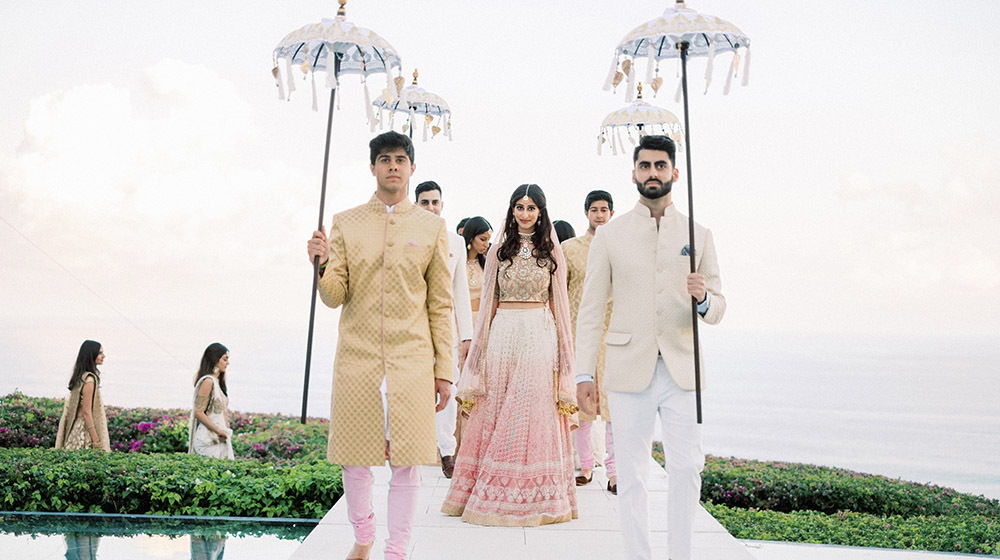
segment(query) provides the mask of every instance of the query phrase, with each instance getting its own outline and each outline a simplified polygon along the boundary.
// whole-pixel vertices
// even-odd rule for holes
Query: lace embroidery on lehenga
[[[498,526],[530,526],[567,521],[577,517],[577,511],[570,431],[576,424],[575,386],[572,382],[572,347],[569,343],[568,302],[565,286],[565,263],[557,245],[551,263],[518,256],[499,264],[496,257],[498,245],[492,247],[487,257],[480,313],[470,353],[457,391],[469,416],[448,495],[441,511],[475,524]],[[492,310],[498,301],[524,301],[549,302],[553,305],[531,309],[498,309],[491,320]]]
[[[493,322],[486,354],[487,392],[478,401],[465,427],[449,494],[442,508],[443,513],[459,516],[468,523],[496,526],[530,526],[567,521],[577,517],[577,509],[568,416],[560,415],[553,397],[551,373],[554,369],[557,344],[555,326],[548,308],[530,309],[499,309]]]

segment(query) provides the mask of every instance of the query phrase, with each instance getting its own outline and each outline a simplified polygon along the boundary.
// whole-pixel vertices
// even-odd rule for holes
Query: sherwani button
[[[386,245],[390,247],[394,246],[394,241],[390,240],[388,241],[387,241]]]

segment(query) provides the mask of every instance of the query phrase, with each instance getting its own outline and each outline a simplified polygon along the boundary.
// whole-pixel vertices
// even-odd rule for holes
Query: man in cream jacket
[[[626,559],[651,559],[647,484],[650,453],[656,415],[660,412],[669,485],[667,520],[669,559],[690,560],[694,513],[699,499],[704,458],[696,415],[691,298],[696,298],[698,315],[709,325],[721,321],[726,308],[711,231],[695,223],[696,273],[690,273],[687,217],[679,213],[671,201],[671,185],[679,176],[674,164],[676,147],[666,136],[644,136],[635,151],[632,178],[641,196],[634,209],[598,229],[591,246],[576,332],[578,404],[586,411],[593,411],[597,398],[593,379],[609,295],[615,300],[606,337],[606,366],[604,377],[613,422],[622,530]]]

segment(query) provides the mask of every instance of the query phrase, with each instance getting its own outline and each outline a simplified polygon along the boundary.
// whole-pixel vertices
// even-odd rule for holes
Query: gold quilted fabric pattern
[[[581,236],[569,239],[561,244],[568,269],[568,292],[574,341],[576,337],[577,319],[584,288],[587,263],[587,258],[593,237],[588,233]],[[611,421],[606,390],[603,381],[604,376],[606,347],[604,341],[612,311],[612,303],[609,297],[605,319],[605,324],[598,353],[595,380],[595,384],[599,392],[599,408],[598,413],[605,422]],[[593,421],[597,416],[587,414],[580,409],[579,416],[580,421]]]
[[[386,379],[389,406],[390,462],[394,467],[437,463],[434,378],[452,380],[453,311],[450,274],[448,267],[449,242],[444,220],[433,214],[416,208],[409,200],[400,201],[389,214],[384,204],[373,196],[368,203],[335,215],[330,230],[330,256],[318,286],[323,303],[334,308],[342,305],[334,370],[327,460],[342,465],[380,465],[385,463],[385,425],[379,385]]]

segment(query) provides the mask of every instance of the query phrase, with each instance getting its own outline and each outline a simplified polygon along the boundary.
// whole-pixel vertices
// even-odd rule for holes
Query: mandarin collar
[[[652,218],[651,212],[649,207],[645,206],[641,201],[637,201],[634,210],[636,213],[645,218]],[[663,217],[672,217],[677,213],[675,203],[671,203],[667,208],[666,206]]]
[[[373,193],[368,203],[369,207],[378,213],[387,214],[387,205],[376,197],[378,196]],[[393,207],[393,213],[403,213],[407,212],[415,206],[407,197],[396,203]]]

